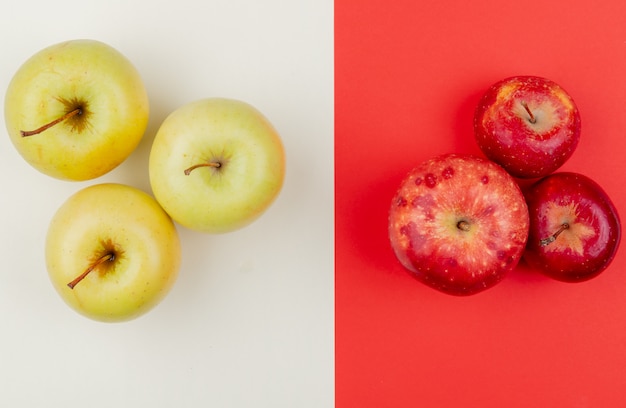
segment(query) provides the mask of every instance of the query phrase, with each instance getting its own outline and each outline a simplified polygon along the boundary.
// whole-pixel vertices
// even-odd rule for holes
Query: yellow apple
[[[26,161],[39,171],[53,177],[66,180],[89,180],[105,174],[123,162],[138,145],[147,127],[149,112],[148,96],[139,73],[127,58],[109,45],[93,40],[74,40],[53,45],[40,51],[27,60],[17,71],[8,86],[5,97],[5,122],[11,140],[17,150]]]
[[[176,281],[181,260],[181,248],[177,231],[171,219],[151,196],[136,188],[121,184],[105,183],[87,187],[72,195],[58,210],[51,221],[46,239],[45,255],[48,272],[53,285],[64,301],[78,312],[94,320],[110,322],[131,320],[147,312],[162,300]]]
[[[277,197],[282,187],[285,175],[285,154],[281,138],[273,126],[256,108],[242,101],[223,98],[209,98],[190,103],[177,109],[166,118],[155,136],[149,158],[149,173],[151,186],[156,199],[174,220],[185,227],[202,232],[219,233],[231,231],[247,225],[264,213]]]

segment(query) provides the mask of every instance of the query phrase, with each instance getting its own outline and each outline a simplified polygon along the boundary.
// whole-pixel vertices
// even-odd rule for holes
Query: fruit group
[[[529,223],[527,207],[522,193],[513,178],[499,166],[488,160],[468,155],[447,154],[433,158],[419,165],[411,171],[402,182],[391,204],[388,229],[391,245],[398,260],[422,282],[445,293],[456,295],[471,295],[489,288],[501,281],[505,274],[517,265],[526,244]]]
[[[110,322],[129,320],[138,317],[153,308],[169,291],[177,278],[181,255],[180,241],[173,222],[151,196],[135,188],[119,184],[97,184],[83,189],[71,196],[58,210],[51,221],[46,239],[45,256],[48,272],[53,285],[64,301],[79,313],[95,320]]]
[[[93,40],[74,40],[53,45],[40,51],[27,60],[17,71],[8,86],[5,97],[5,122],[12,143],[23,158],[40,172],[59,179],[79,181],[93,179],[108,172],[123,162],[138,145],[146,129],[149,113],[149,106],[147,94],[139,74],[129,60],[109,45]]]
[[[177,109],[167,117],[160,127],[154,140],[149,159],[149,173],[151,186],[157,200],[175,221],[188,228],[202,232],[217,233],[227,232],[243,227],[259,217],[274,202],[282,187],[285,174],[285,156],[282,141],[271,123],[257,110],[249,104],[237,100],[221,98],[209,98],[190,103]]]
[[[621,230],[620,220],[616,208],[600,185],[586,176],[570,172],[564,172],[550,175],[535,183],[525,192],[530,214],[530,224],[528,248],[523,257],[528,264],[554,279],[569,282],[579,282],[593,278],[606,269],[616,254],[620,242]]]
[[[580,136],[581,125],[580,114],[571,96],[559,85],[548,79],[535,76],[515,76],[500,81],[492,85],[481,98],[474,115],[474,133],[479,147],[488,158],[501,165],[513,176],[523,178],[538,178],[553,173],[571,157],[577,147]]]

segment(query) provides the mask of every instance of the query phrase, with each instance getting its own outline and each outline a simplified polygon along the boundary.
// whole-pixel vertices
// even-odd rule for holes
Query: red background
[[[609,269],[591,281],[574,285],[553,281],[522,265],[496,287],[474,296],[461,298],[438,293],[413,279],[397,262],[387,241],[387,211],[394,192],[404,175],[418,163],[439,153],[460,152],[480,154],[472,135],[472,115],[479,98],[489,85],[504,77],[521,74],[543,75],[562,85],[574,98],[580,110],[583,129],[578,149],[562,169],[584,173],[602,185],[612,198],[622,216],[626,217],[624,183],[626,132],[626,5],[623,1],[533,0],[518,2],[489,1],[335,0],[335,63],[336,275],[336,407],[619,407],[626,406],[626,246],[622,247]]]

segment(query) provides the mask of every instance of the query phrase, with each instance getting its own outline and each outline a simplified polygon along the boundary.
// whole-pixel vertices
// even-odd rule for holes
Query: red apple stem
[[[563,223],[557,231],[552,235],[546,238],[540,240],[540,246],[546,246],[555,241],[558,236],[564,231],[568,229],[569,229],[569,224],[565,223]]]
[[[65,120],[66,120],[76,115],[81,115],[83,112],[81,108],[77,108],[68,112],[62,116],[34,130],[28,131],[20,131],[22,137],[26,137],[38,134]]]
[[[107,253],[98,259],[85,270],[84,272],[66,285],[71,289],[72,289],[80,282],[91,272],[97,267],[101,264],[107,261],[113,261],[115,258],[115,254],[111,253]]]
[[[464,220],[462,220],[457,223],[457,227],[459,230],[466,231],[466,232],[470,230],[470,223]]]
[[[528,105],[526,102],[522,102],[522,105],[525,109],[529,116],[529,122],[534,124],[535,122],[536,124],[536,118],[533,114]]]
[[[208,162],[206,163],[202,163],[194,165],[184,170],[184,175],[188,175],[194,170],[198,168],[205,167],[210,167],[217,168],[221,167],[221,163],[217,162]]]

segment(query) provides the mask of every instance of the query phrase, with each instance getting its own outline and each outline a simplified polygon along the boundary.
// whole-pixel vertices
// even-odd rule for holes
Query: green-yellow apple
[[[53,285],[65,302],[79,313],[95,320],[110,322],[131,320],[147,312],[162,300],[176,281],[181,259],[181,248],[177,231],[170,217],[166,214],[153,197],[138,189],[123,184],[105,183],[87,187],[72,195],[57,211],[51,221],[46,239],[45,255],[48,272]]]
[[[59,179],[80,181],[96,178],[110,171],[124,161],[138,145],[147,127],[149,112],[148,96],[139,73],[127,58],[109,45],[93,40],[72,40],[47,47],[29,58],[17,71],[8,86],[5,97],[5,122],[11,141],[24,159],[40,172]]]
[[[281,138],[273,126],[257,109],[242,101],[223,98],[209,98],[187,104],[172,112],[161,125],[154,139],[149,160],[149,173],[151,186],[156,199],[174,220],[185,227],[202,232],[219,233],[231,231],[247,225],[260,216],[273,202],[281,190],[285,174],[285,154]]]

